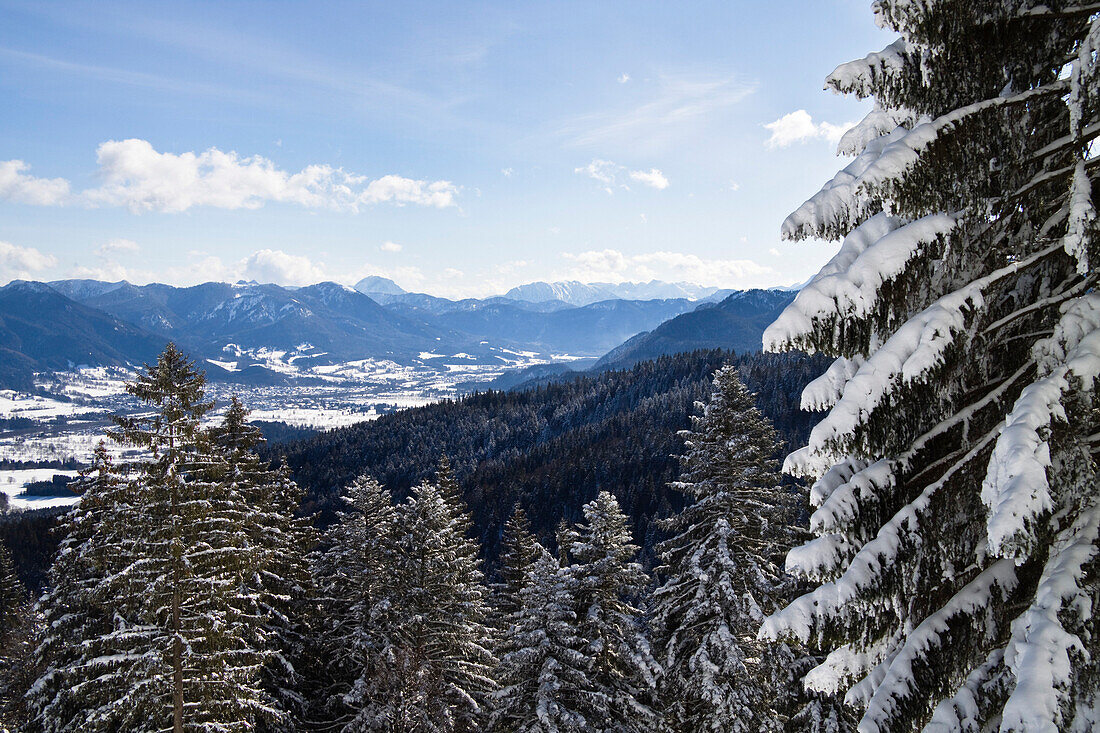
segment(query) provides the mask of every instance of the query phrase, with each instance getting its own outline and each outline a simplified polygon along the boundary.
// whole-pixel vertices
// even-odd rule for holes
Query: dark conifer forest
[[[619,499],[648,560],[657,535],[652,519],[682,508],[682,497],[668,486],[676,477],[682,444],[678,431],[688,428],[695,405],[709,396],[711,375],[725,363],[735,364],[764,414],[774,423],[786,447],[803,443],[813,422],[813,415],[798,409],[802,388],[823,371],[827,360],[794,353],[737,355],[715,349],[663,357],[620,371],[610,371],[508,392],[485,392],[380,417],[377,421],[323,433],[305,440],[265,448],[269,459],[284,453],[296,481],[307,491],[303,511],[320,513],[322,525],[330,521],[344,487],[362,473],[374,477],[397,496],[403,496],[418,482],[433,475],[438,456],[449,458],[473,515],[475,531],[490,562],[496,558],[502,525],[517,505],[525,510],[540,541],[551,543],[559,521],[577,521],[582,505],[606,489]]]

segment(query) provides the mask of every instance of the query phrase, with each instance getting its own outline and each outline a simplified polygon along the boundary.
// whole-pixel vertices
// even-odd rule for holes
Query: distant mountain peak
[[[692,300],[704,299],[718,292],[718,288],[701,286],[685,282],[670,283],[661,281],[608,283],[604,282],[584,283],[574,280],[549,282],[539,281],[517,286],[508,291],[503,297],[535,303],[557,300],[578,306],[582,306],[605,300],[661,300],[677,298]]]
[[[372,276],[374,275],[363,278],[355,284],[354,289],[364,294],[379,293],[390,295],[401,295],[407,292],[392,280],[381,276]]]

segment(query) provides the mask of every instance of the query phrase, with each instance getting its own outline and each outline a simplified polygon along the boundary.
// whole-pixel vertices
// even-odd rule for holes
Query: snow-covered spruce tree
[[[395,611],[401,621],[392,667],[401,680],[393,700],[397,710],[393,731],[479,731],[487,711],[487,698],[496,685],[492,678],[495,659],[491,651],[492,633],[487,623],[489,593],[483,582],[477,543],[467,536],[470,520],[464,506],[453,491],[441,490],[452,477],[444,470],[438,481],[418,484],[407,501],[397,506],[398,548]]]
[[[1097,48],[1100,44],[1100,5],[1079,2],[964,0],[876,0],[878,22],[901,34],[886,50],[838,67],[826,82],[838,91],[876,99],[875,111],[842,138],[840,148],[856,159],[783,223],[785,237],[844,238],[839,251],[764,335],[766,347],[824,351],[838,359],[802,396],[805,407],[831,410],[812,432],[808,446],[788,457],[786,470],[813,477],[811,528],[819,537],[788,555],[787,567],[821,586],[765,621],[766,637],[794,636],[832,651],[805,679],[812,688],[847,690],[847,700],[862,710],[861,731],[925,730],[1084,731],[1100,727],[1097,544],[1100,505],[1096,459],[1100,419],[1095,400],[1100,361],[1100,296],[1095,289],[1100,252],[1093,195],[1098,160],[1090,153],[1100,132]]]
[[[45,702],[35,724],[47,730],[251,730],[259,718],[277,722],[283,716],[260,686],[260,673],[268,652],[252,647],[254,618],[240,611],[241,569],[257,566],[256,554],[241,529],[248,523],[246,500],[233,484],[218,479],[228,471],[210,447],[199,420],[211,408],[204,395],[204,378],[171,343],[153,366],[146,368],[126,389],[153,408],[151,414],[117,419],[120,440],[151,453],[132,482],[102,503],[100,523],[82,530],[88,534],[82,545],[94,562],[89,594],[60,584],[43,605],[68,602],[70,589],[80,603],[88,598],[93,621],[101,613],[107,617],[107,629],[94,625],[76,629],[80,633],[60,640],[76,657],[60,661],[76,675],[77,688],[67,691],[71,706]],[[40,685],[45,689],[58,665],[50,658]],[[46,618],[57,613],[47,607]]]
[[[540,557],[542,550],[541,546],[532,534],[530,522],[524,510],[517,506],[503,527],[498,571],[499,581],[493,585],[493,607],[494,625],[502,632],[506,632],[514,613],[520,609],[521,605],[520,595],[527,583],[532,564]]]
[[[25,722],[26,714],[25,693],[37,676],[31,674],[34,668],[34,650],[32,634],[36,627],[35,616],[28,601],[27,590],[16,574],[11,554],[5,543],[0,543],[0,728],[13,729]]]
[[[659,667],[651,653],[639,609],[632,603],[645,594],[649,579],[635,558],[639,549],[632,541],[628,520],[614,496],[602,490],[596,498],[583,506],[584,523],[573,531],[559,532],[559,541],[573,538],[567,554],[572,563],[567,569],[570,588],[575,598],[579,633],[584,642],[583,651],[593,659],[591,678],[596,690],[606,697],[607,713],[591,714],[589,722],[590,730],[623,733],[655,730],[660,721],[652,706]]]
[[[402,621],[394,612],[396,555],[395,510],[388,491],[372,478],[364,476],[353,481],[343,494],[348,507],[325,532],[312,569],[321,602],[320,624],[317,630],[316,642],[324,668],[323,693],[318,717],[331,721],[332,729],[352,732],[394,730],[397,681],[393,673],[395,636]]]
[[[777,432],[755,406],[753,397],[739,378],[736,367],[726,366],[716,371],[709,403],[698,403],[691,430],[682,431],[686,452],[680,457],[681,474],[674,486],[692,501],[682,512],[661,523],[671,537],[656,547],[663,564],[656,570],[666,580],[654,593],[652,619],[655,652],[662,669],[659,694],[666,724],[675,731],[782,731],[799,697],[787,689],[788,670],[799,666],[797,654],[782,643],[768,644],[756,638],[763,618],[792,599],[795,585],[782,569],[783,556],[802,535],[795,527],[797,495],[783,487],[776,458],[779,448]],[[830,711],[816,711],[824,724]]]
[[[264,687],[279,701],[281,708],[302,715],[306,702],[301,696],[302,676],[297,668],[306,656],[310,642],[307,625],[313,616],[311,605],[316,595],[313,591],[307,557],[315,541],[315,533],[308,518],[295,516],[303,493],[290,477],[285,462],[272,470],[255,452],[265,440],[260,430],[247,422],[249,412],[234,394],[220,424],[210,429],[210,443],[219,450],[225,472],[217,478],[227,483],[244,499],[247,509],[244,525],[237,529],[246,541],[249,552],[242,557],[251,563],[239,566],[240,586],[233,599],[243,617],[251,620],[246,628],[255,633],[249,644],[269,652],[263,674]]]
[[[11,553],[6,544],[0,543],[0,640],[20,624],[22,614],[27,603],[27,590],[16,574]]]
[[[36,649],[37,664],[43,671],[27,696],[32,730],[75,731],[85,728],[85,712],[98,709],[124,694],[127,686],[123,665],[109,665],[106,659],[97,663],[85,647],[100,647],[103,639],[110,638],[116,621],[110,596],[105,590],[105,580],[128,565],[133,543],[124,539],[125,527],[118,521],[133,492],[113,462],[104,442],[100,441],[94,451],[92,462],[76,479],[74,489],[81,494],[81,501],[61,519],[57,530],[62,539],[50,570],[48,584],[35,609],[42,620],[43,633]]]
[[[493,695],[493,709],[488,730],[504,733],[567,733],[597,730],[600,722],[607,715],[608,701],[605,695],[596,689],[589,674],[593,660],[583,650],[584,644],[577,632],[575,600],[570,589],[569,578],[556,558],[532,540],[536,559],[526,562],[523,581],[518,584],[517,606],[509,615],[508,629],[498,650],[499,658],[496,675],[500,688]]]

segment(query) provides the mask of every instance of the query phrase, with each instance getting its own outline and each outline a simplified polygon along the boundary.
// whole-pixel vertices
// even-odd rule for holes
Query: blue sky
[[[836,250],[832,243],[779,241],[779,223],[843,164],[834,154],[838,131],[863,117],[870,105],[822,91],[823,78],[835,65],[884,47],[892,37],[875,27],[868,0],[727,2],[384,3],[7,3],[0,4],[0,281],[78,276],[185,284],[241,278],[298,285],[327,278],[351,284],[366,274],[383,274],[409,289],[450,296],[487,295],[533,279],[682,280],[727,287],[788,284],[806,279]]]

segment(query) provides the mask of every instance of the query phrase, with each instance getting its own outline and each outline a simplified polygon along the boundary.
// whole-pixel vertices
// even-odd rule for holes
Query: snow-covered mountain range
[[[702,286],[684,282],[673,283],[654,280],[646,283],[623,282],[619,283],[584,283],[577,281],[534,282],[512,288],[503,297],[531,302],[561,301],[572,305],[581,306],[596,302],[615,299],[642,300],[683,298],[689,300],[719,299],[734,291]]]
[[[598,357],[682,314],[713,306],[726,292],[680,283],[583,284],[575,282],[533,283],[492,298],[453,300],[405,291],[391,280],[372,276],[353,288],[330,282],[295,288],[253,282],[209,283],[190,287],[87,280],[65,280],[43,283],[16,281],[0,289],[0,349],[4,355],[0,387],[28,388],[35,374],[80,366],[126,366],[149,361],[170,339],[207,365],[211,377],[257,384],[368,358],[453,370],[479,365],[500,366]],[[770,318],[777,302],[789,300],[790,294],[777,291],[748,291],[761,294],[736,306],[739,320],[723,322],[729,334],[713,334],[703,346],[724,344],[741,350],[759,343],[761,316]],[[694,349],[690,341],[661,339],[659,348],[651,337],[639,354],[676,345]]]

